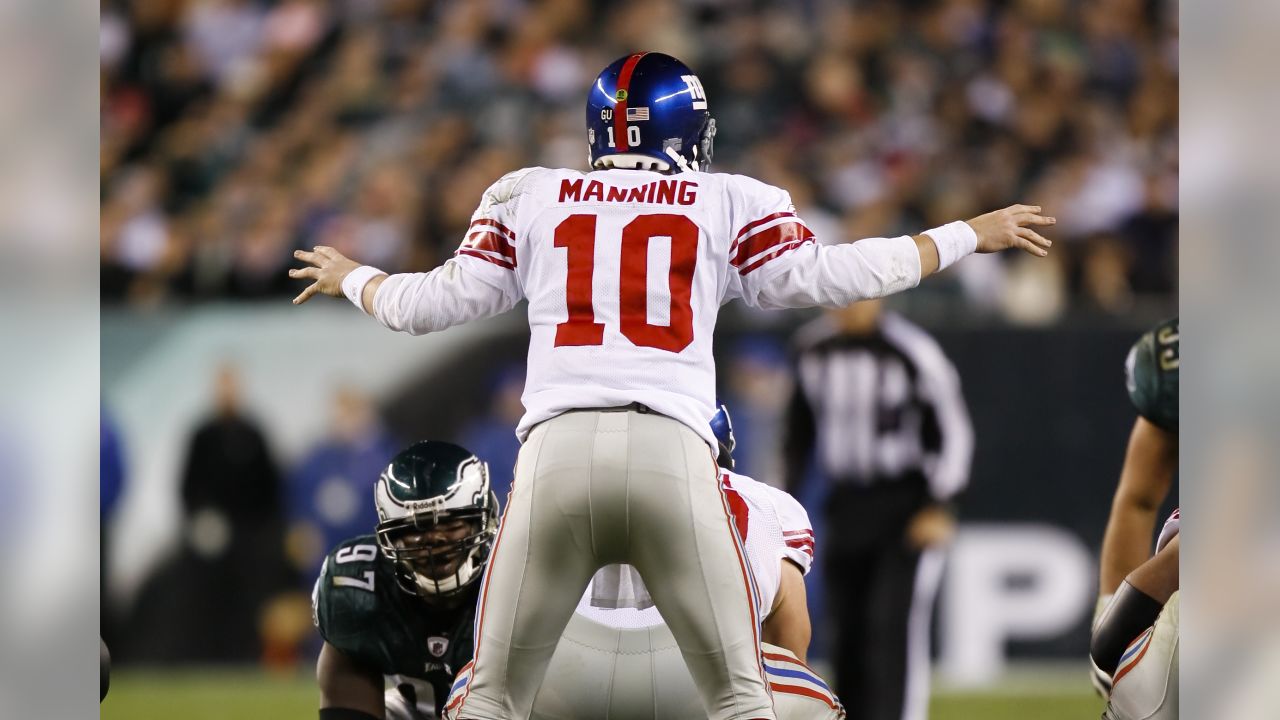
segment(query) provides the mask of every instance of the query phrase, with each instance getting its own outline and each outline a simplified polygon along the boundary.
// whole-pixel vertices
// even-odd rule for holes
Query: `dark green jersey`
[[[1179,323],[1176,317],[1160,324],[1143,335],[1132,347],[1126,360],[1126,383],[1130,398],[1140,415],[1160,427],[1174,433],[1178,432],[1179,372]]]
[[[396,582],[391,561],[380,553],[373,534],[345,540],[326,558],[313,594],[313,619],[324,640],[359,665],[386,675],[401,675],[427,681],[435,689],[436,707],[442,707],[457,672],[472,659],[474,620],[478,583],[460,598],[460,603],[450,608],[437,608],[402,590]]]

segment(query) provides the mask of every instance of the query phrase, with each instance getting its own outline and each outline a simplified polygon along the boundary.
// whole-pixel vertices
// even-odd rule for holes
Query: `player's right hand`
[[[1032,228],[1056,224],[1056,218],[1041,215],[1042,208],[1038,206],[1013,205],[1003,209],[990,212],[967,221],[977,235],[976,253],[991,253],[1013,248],[1019,248],[1030,254],[1041,257],[1046,256],[1052,243]]]
[[[304,303],[317,292],[334,297],[342,296],[342,280],[352,271],[359,267],[358,263],[349,259],[334,249],[326,246],[316,246],[313,253],[297,249],[294,253],[294,257],[315,266],[290,269],[288,273],[290,278],[313,279],[313,283],[303,290],[293,301],[295,305]]]

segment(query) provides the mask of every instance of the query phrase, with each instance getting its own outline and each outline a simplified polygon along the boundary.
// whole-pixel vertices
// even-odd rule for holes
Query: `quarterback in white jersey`
[[[590,172],[536,168],[510,173],[487,190],[455,257],[431,272],[389,275],[322,247],[296,256],[314,266],[289,271],[292,277],[314,279],[294,303],[318,293],[346,296],[388,328],[418,334],[497,314],[527,299],[531,335],[519,458],[512,492],[485,577],[478,610],[474,675],[457,713],[464,720],[528,717],[546,667],[577,600],[599,567],[620,562],[636,566],[673,634],[712,718],[774,718],[757,642],[748,572],[717,475],[708,422],[715,410],[712,338],[719,306],[735,297],[759,308],[838,306],[903,290],[970,253],[1019,248],[1041,257],[1050,243],[1031,228],[1054,223],[1036,207],[1017,205],[915,235],[830,246],[817,245],[786,192],[745,177],[707,173],[715,127],[700,80],[678,60],[659,53],[637,53],[617,60],[598,76],[587,96]]]
[[[692,679],[665,624],[640,576],[631,565],[608,565],[597,572],[559,642],[533,707],[531,720],[629,720],[633,719],[700,720],[706,716]],[[737,535],[742,538],[755,593],[754,601],[761,626],[761,652],[777,716],[782,720],[839,720],[845,712],[822,678],[804,663],[810,636],[803,576],[809,572],[814,554],[814,536],[808,516],[801,504],[784,491],[732,472],[734,440],[727,410],[722,406],[711,426],[718,440],[722,487],[729,501]],[[458,703],[470,679],[467,667],[456,679],[449,700]]]

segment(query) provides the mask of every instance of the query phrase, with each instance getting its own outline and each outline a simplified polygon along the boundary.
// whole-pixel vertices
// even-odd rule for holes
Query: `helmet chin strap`
[[[672,147],[669,146],[664,149],[665,154],[669,156],[678,167],[687,172],[694,172],[694,169],[685,158],[676,152]]]

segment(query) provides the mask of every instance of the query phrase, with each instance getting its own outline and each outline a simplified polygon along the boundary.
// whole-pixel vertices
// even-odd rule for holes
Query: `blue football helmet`
[[[586,111],[590,164],[592,168],[625,168],[654,170],[671,173],[689,170],[706,171],[711,160],[715,126],[701,82],[686,65],[671,56],[654,52],[642,52],[619,58],[601,72],[589,90]]]
[[[717,464],[727,470],[733,470],[735,465],[732,454],[736,446],[736,441],[733,431],[731,420],[726,406],[722,403],[710,423],[712,431],[717,440],[719,448],[717,459]]]

